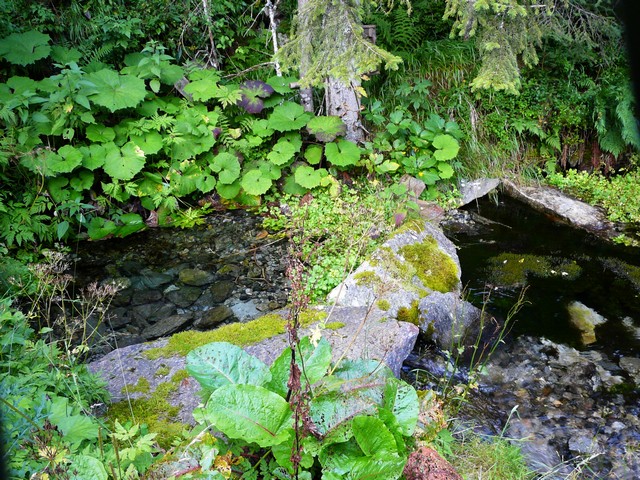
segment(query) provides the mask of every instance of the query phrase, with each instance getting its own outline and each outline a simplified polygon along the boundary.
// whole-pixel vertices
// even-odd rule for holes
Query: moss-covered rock
[[[599,325],[603,324],[608,320],[590,308],[578,301],[575,301],[570,303],[567,307],[572,325],[576,327],[581,333],[581,340],[584,345],[588,345],[594,343],[596,340],[595,328]]]
[[[488,277],[490,278],[492,283],[498,286],[520,286],[525,285],[529,276],[535,276],[539,277],[558,278],[569,280],[575,280],[581,273],[581,268],[575,261],[551,256],[542,256],[526,254],[510,253],[505,252],[489,260],[490,270]]]
[[[424,286],[433,291],[446,292],[455,290],[459,282],[459,277],[460,273],[457,266],[451,257],[440,249],[436,241],[433,237],[428,237],[423,242],[415,244],[407,245],[399,249],[399,252],[404,258],[415,270],[416,274]]]

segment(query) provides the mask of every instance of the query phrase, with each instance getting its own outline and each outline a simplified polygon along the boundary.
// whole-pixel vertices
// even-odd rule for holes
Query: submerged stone
[[[203,286],[213,282],[214,276],[210,273],[203,270],[197,269],[184,269],[179,272],[179,280],[186,285],[195,286]]]
[[[570,303],[567,307],[570,317],[571,322],[581,333],[581,340],[584,345],[588,345],[594,343],[596,340],[595,328],[599,325],[606,323],[607,319],[590,308],[578,301],[575,301]]]

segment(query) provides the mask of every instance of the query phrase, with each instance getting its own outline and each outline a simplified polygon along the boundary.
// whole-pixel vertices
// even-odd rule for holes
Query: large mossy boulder
[[[403,320],[411,320],[406,318],[407,310],[415,309],[416,302],[434,292],[460,292],[461,286],[460,276],[461,271],[455,245],[447,239],[439,228],[428,222],[413,221],[403,226],[394,234],[350,275],[328,295],[328,300],[339,306],[368,306],[373,305],[393,317],[404,316]],[[413,318],[413,322],[417,324],[417,318]]]

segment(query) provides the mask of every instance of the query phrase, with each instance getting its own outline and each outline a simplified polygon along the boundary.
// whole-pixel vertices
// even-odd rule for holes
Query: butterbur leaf
[[[280,94],[284,94],[293,92],[293,89],[289,86],[293,83],[297,82],[298,80],[297,78],[293,77],[273,76],[268,79],[267,82],[275,91]]]
[[[216,190],[221,197],[228,200],[231,200],[237,197],[240,192],[241,188],[240,182],[241,181],[237,180],[232,183],[226,184],[219,182],[216,185]]]
[[[341,139],[334,143],[328,143],[325,147],[325,155],[327,159],[332,165],[340,167],[356,166],[360,158],[361,150],[355,143]]]
[[[280,138],[278,142],[273,147],[271,152],[267,155],[267,159],[274,164],[278,166],[283,166],[289,163],[293,160],[295,155],[299,150],[301,145],[301,141],[298,136],[297,141],[286,137]]]
[[[212,171],[219,174],[218,178],[219,184],[231,184],[239,178],[241,169],[239,161],[235,155],[228,152],[222,152],[214,157],[210,167]]]
[[[214,70],[199,70],[189,75],[190,82],[184,87],[184,91],[192,96],[193,100],[198,101],[207,101],[216,97],[219,91],[217,83],[220,79],[220,76],[218,72]]]
[[[433,169],[428,169],[422,171],[418,173],[418,178],[423,181],[427,185],[433,185],[441,179],[440,175]]]
[[[85,133],[88,139],[92,141],[97,142],[104,143],[113,141],[115,138],[115,132],[113,128],[102,125],[97,124],[93,124],[88,126]]]
[[[93,185],[94,181],[94,174],[91,172],[86,170],[82,170],[77,173],[77,176],[71,178],[70,183],[71,187],[78,192],[90,189]]]
[[[214,390],[228,384],[245,384],[262,385],[271,379],[271,375],[266,365],[260,360],[246,352],[240,347],[224,342],[215,342],[195,349],[186,356],[186,369],[203,387]]]
[[[318,116],[311,119],[307,124],[307,130],[317,138],[320,142],[331,142],[338,136],[344,135],[346,131],[346,126],[340,118],[336,116]]]
[[[71,455],[69,458],[72,464],[70,480],[84,480],[89,479],[98,480],[108,480],[108,474],[102,462],[97,458],[87,455]]]
[[[116,232],[116,236],[120,237],[124,237],[131,234],[141,230],[147,227],[142,218],[139,214],[132,213],[129,213],[118,216],[118,221],[122,223],[122,225],[118,227]]]
[[[246,384],[229,384],[220,387],[212,393],[204,408],[205,419],[211,423],[229,438],[241,439],[249,443],[255,443],[264,448],[282,443],[287,440],[291,430],[285,427],[291,412],[287,401],[277,394],[259,386]]]
[[[244,174],[241,183],[241,185],[245,192],[251,195],[261,195],[267,192],[272,187],[272,180],[268,177],[263,175],[262,171],[258,169],[252,169]]]
[[[294,177],[296,182],[303,187],[308,189],[312,189],[320,186],[322,178],[327,175],[327,169],[314,169],[313,167],[306,165],[301,165],[295,170]]]
[[[79,62],[82,57],[80,51],[74,48],[68,48],[60,46],[53,46],[51,50],[51,58],[57,63],[62,65]]]
[[[83,155],[81,151],[70,145],[65,145],[58,150],[58,155],[51,160],[49,166],[52,172],[59,173],[67,173],[71,172],[82,163]]]
[[[238,102],[238,106],[253,114],[259,113],[263,110],[264,102],[260,99],[269,97],[274,91],[273,87],[266,83],[258,80],[250,80],[243,83],[240,87],[240,89],[242,96]]]
[[[158,132],[154,131],[150,131],[145,133],[141,135],[131,135],[130,140],[134,143],[147,155],[152,155],[158,153],[162,149],[163,145],[163,140],[162,135]]]
[[[311,145],[306,148],[304,155],[305,158],[310,165],[317,165],[321,162],[323,150],[319,145]]]
[[[130,180],[143,168],[146,162],[144,152],[136,145],[132,142],[127,142],[120,150],[120,154],[116,156],[115,154],[108,155],[103,166],[104,171],[114,179],[125,180]]]
[[[287,101],[275,108],[269,117],[268,122],[269,127],[279,132],[298,130],[306,125],[311,115],[303,110],[305,109],[300,105],[293,102]]]
[[[87,81],[92,83],[91,94],[87,96],[96,104],[104,107],[108,109],[112,112],[126,108],[132,108],[138,105],[144,98],[146,94],[146,88],[144,80],[130,75],[120,75],[116,71],[108,69],[103,69],[96,72],[87,74],[85,77]]]
[[[118,228],[114,222],[100,217],[93,217],[90,222],[87,229],[89,237],[93,240],[99,240],[113,234]]]
[[[0,41],[0,57],[4,58],[11,63],[24,66],[34,63],[39,60],[48,56],[51,50],[49,43],[51,36],[32,30],[22,33],[14,33],[5,38]]]
[[[454,174],[454,171],[451,165],[447,163],[441,162],[437,165],[439,172],[439,174],[441,179],[447,179],[451,178]]]
[[[88,147],[81,147],[81,149],[83,156],[82,166],[90,170],[94,170],[103,166],[108,155],[114,156],[113,155],[119,156],[120,154],[118,147],[112,142],[109,143],[104,145],[92,144]]]
[[[446,134],[442,134],[434,137],[433,146],[437,149],[434,153],[434,157],[438,160],[443,161],[450,160],[456,157],[458,153],[460,147],[458,141],[450,135]]]

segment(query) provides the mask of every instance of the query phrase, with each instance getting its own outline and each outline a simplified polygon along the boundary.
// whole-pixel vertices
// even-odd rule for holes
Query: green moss
[[[540,277],[556,277],[569,280],[575,280],[581,273],[581,267],[574,261],[548,256],[541,256],[522,254],[504,253],[490,259],[490,270],[489,277],[494,284],[505,286],[513,286],[525,284],[528,276],[533,275]]]
[[[174,421],[180,411],[179,407],[172,406],[166,399],[179,387],[171,382],[166,382],[159,385],[153,393],[147,398],[131,399],[110,405],[106,415],[109,422],[113,425],[116,419],[121,423],[128,421],[147,425],[150,432],[157,433],[156,440],[161,447],[166,449],[170,447],[174,439],[180,437],[187,426],[179,422]]]
[[[404,222],[401,226],[397,228],[390,234],[388,238],[392,238],[398,235],[408,232],[417,234],[425,231],[425,221],[421,219],[411,219]]]
[[[357,285],[372,288],[381,283],[381,278],[373,271],[366,270],[355,274],[353,277]]]
[[[214,330],[201,332],[197,331],[187,331],[176,334],[170,337],[167,346],[148,350],[144,354],[147,358],[154,359],[176,355],[185,356],[193,349],[210,343],[224,341],[240,346],[245,346],[255,344],[266,339],[286,332],[286,319],[279,314],[268,314],[247,323],[236,323],[222,326]],[[310,309],[300,313],[300,322],[303,327],[310,324],[321,320],[326,317],[326,312]]]
[[[417,326],[420,324],[419,317],[420,312],[418,305],[418,301],[413,301],[410,308],[402,307],[398,310],[396,320],[411,323]]]
[[[416,274],[424,286],[432,290],[439,291],[444,293],[455,290],[458,284],[458,269],[457,265],[451,257],[440,249],[436,240],[432,237],[427,237],[423,242],[405,246],[399,249],[399,253],[404,257],[405,261],[413,267]]]
[[[391,307],[391,305],[389,301],[385,299],[380,299],[382,300],[378,300],[378,301],[376,304],[379,309],[383,311],[388,311]]]
[[[325,328],[331,330],[337,330],[344,327],[346,324],[343,322],[336,321],[334,322],[330,322],[325,325]]]
[[[156,371],[154,375],[156,377],[162,377],[168,375],[170,372],[170,368],[169,368],[165,365],[161,365]]]
[[[136,385],[127,385],[122,387],[121,392],[122,394],[133,393],[148,393],[150,390],[150,385],[149,380],[143,377],[140,377]]]
[[[183,380],[190,377],[190,376],[186,369],[181,369],[176,372],[171,378],[171,382],[175,384],[178,384]]]

